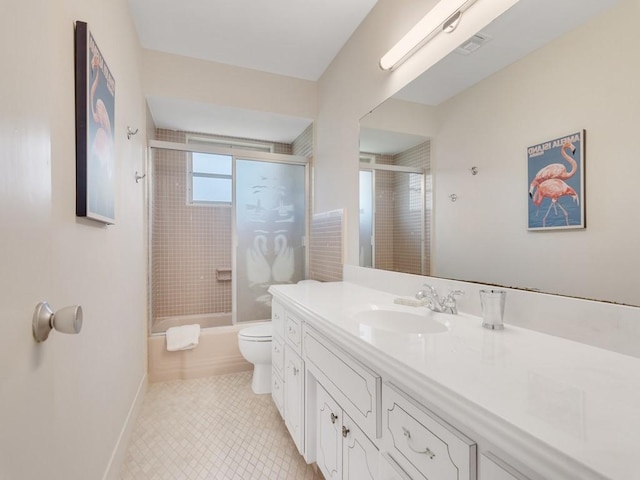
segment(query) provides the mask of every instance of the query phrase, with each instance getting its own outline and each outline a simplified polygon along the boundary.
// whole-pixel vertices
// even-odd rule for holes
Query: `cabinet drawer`
[[[274,336],[272,339],[272,364],[274,371],[278,372],[281,376],[283,375],[284,357],[284,346],[283,341],[279,338]]]
[[[380,405],[381,385],[381,377],[368,369],[313,330],[305,326],[303,337],[304,350],[307,369],[312,372],[316,379],[370,438],[379,438],[381,431]]]
[[[298,318],[291,314],[292,313],[287,312],[285,316],[285,341],[301,356],[302,334],[302,322]]]
[[[282,418],[284,418],[284,390],[283,381],[280,375],[277,371],[273,370],[272,373],[272,398]]]
[[[403,394],[394,386],[385,383],[383,387],[383,402],[384,444],[387,449],[403,468],[415,479],[464,480],[476,480],[476,444],[414,400]]]
[[[285,308],[282,304],[275,300],[272,300],[272,321],[273,335],[283,339],[284,337]]]

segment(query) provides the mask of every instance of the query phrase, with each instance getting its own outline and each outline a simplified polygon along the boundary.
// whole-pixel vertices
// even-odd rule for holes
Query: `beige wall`
[[[142,70],[145,95],[165,97],[281,114],[306,118],[315,118],[317,110],[317,87],[315,82],[304,80],[233,66],[143,49],[142,62]]]
[[[133,402],[146,374],[145,287],[145,253],[143,241],[143,185],[134,181],[134,171],[143,171],[145,115],[138,70],[138,44],[125,0],[27,0],[3,3],[0,36],[0,56],[4,65],[0,80],[0,221],[3,230],[0,236],[0,325],[0,479],[100,479],[104,476]],[[116,225],[107,227],[75,218],[75,145],[73,39],[75,20],[87,21],[116,80],[115,130],[116,134]],[[53,332],[45,343],[36,345],[31,332],[31,319],[37,302],[48,300],[54,309],[79,302],[84,308],[84,327],[78,336]],[[142,131],[129,142],[125,134],[127,124]]]

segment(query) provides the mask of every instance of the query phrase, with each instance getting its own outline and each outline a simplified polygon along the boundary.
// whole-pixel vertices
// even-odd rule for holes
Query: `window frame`
[[[228,157],[231,164],[231,174],[219,174],[203,172],[198,172],[194,171],[193,162],[193,156],[194,152],[189,153],[189,160],[187,163],[187,204],[193,206],[231,206],[233,201],[233,156],[225,154],[203,154],[206,155],[215,155]],[[194,200],[194,178],[214,178],[228,180],[231,187],[229,191],[229,200],[220,201],[206,200]]]

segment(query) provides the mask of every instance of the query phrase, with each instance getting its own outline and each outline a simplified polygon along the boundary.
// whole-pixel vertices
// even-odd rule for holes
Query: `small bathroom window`
[[[192,204],[232,205],[232,161],[233,157],[229,155],[211,154],[192,152],[188,177],[189,181],[188,189],[189,193],[188,203]]]

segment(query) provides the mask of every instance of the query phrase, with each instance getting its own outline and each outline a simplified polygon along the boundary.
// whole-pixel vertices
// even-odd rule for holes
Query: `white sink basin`
[[[430,334],[441,333],[447,331],[447,327],[443,324],[432,318],[428,312],[414,313],[401,310],[385,309],[372,309],[358,312],[353,315],[353,319],[361,325],[367,326],[379,330],[409,334]]]

